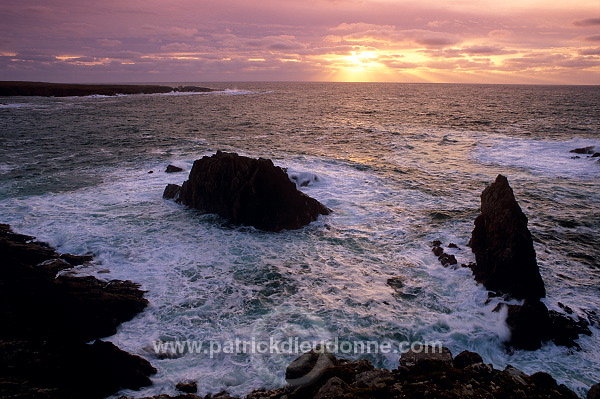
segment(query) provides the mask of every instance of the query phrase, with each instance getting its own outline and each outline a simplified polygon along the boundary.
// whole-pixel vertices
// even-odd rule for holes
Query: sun
[[[375,64],[373,63],[380,64],[377,62],[378,54],[372,51],[352,51],[351,54],[344,57],[348,62],[354,64],[357,69],[365,69],[369,67],[369,64]]]
[[[338,56],[330,60],[330,70],[332,71],[330,79],[336,81],[357,82],[380,81],[387,70],[386,66],[380,62],[381,55],[375,51],[352,51],[349,54]]]

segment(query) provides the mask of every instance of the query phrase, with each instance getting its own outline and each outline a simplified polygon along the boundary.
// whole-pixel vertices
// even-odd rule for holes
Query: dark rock
[[[155,173],[151,170],[152,171],[148,171],[148,174],[152,174]]]
[[[524,386],[528,385],[529,376],[525,373],[518,369],[508,364],[503,371],[504,376],[510,378],[515,384]]]
[[[573,314],[573,310],[568,306],[567,306],[560,302],[558,302],[558,306],[562,309],[568,314]]]
[[[589,146],[587,147],[579,148],[569,151],[570,153],[583,154],[594,154],[594,146]]]
[[[600,152],[596,152],[592,155],[590,156],[593,158],[600,157]]]
[[[500,292],[518,299],[538,299],[545,296],[545,288],[539,272],[532,238],[527,226],[528,221],[515,199],[513,191],[504,176],[498,175],[495,182],[486,188],[481,195],[481,214],[476,218],[470,244],[476,258],[476,265],[472,269],[477,281],[481,283],[489,290]]]
[[[600,399],[600,383],[597,383],[591,387],[587,395],[587,399]]]
[[[297,229],[317,219],[319,215],[329,214],[330,210],[318,201],[300,192],[282,169],[275,166],[270,159],[255,159],[218,151],[214,156],[204,158],[195,161],[187,181],[183,183],[176,201],[193,208],[209,213],[215,213],[227,219],[233,224],[253,226],[259,229],[269,231],[279,231],[285,229]]]
[[[376,369],[363,372],[357,375],[354,379],[353,386],[360,388],[377,389],[382,389],[389,385],[393,384],[395,381],[394,377],[391,371],[383,369]]]
[[[212,89],[203,87],[193,86],[180,86],[174,89],[175,91],[184,92],[208,92],[215,91]]]
[[[452,355],[449,349],[445,347],[437,347],[422,345],[411,349],[401,355],[400,362],[400,366],[412,367],[424,361],[433,361],[448,364],[452,364]]]
[[[175,166],[176,165],[168,165],[166,169],[165,170],[166,173],[174,173],[183,171],[183,168]]]
[[[187,393],[197,393],[198,389],[196,381],[183,381],[177,384],[176,385],[176,389],[182,392]]]
[[[77,266],[81,265],[85,263],[90,262],[93,260],[93,256],[89,255],[79,255],[65,254],[61,254],[59,259],[62,259],[69,263],[70,265]]]
[[[441,247],[437,246],[436,246],[432,248],[432,253],[433,251],[434,255],[438,257],[442,255],[443,253],[443,249]]]
[[[483,361],[482,357],[478,353],[467,351],[465,350],[457,355],[453,360],[454,367],[458,369],[462,369],[473,364],[482,363]]]
[[[401,277],[394,277],[387,280],[387,284],[396,291],[401,292],[404,285],[403,278]]]
[[[540,348],[543,341],[547,339],[551,326],[551,322],[547,308],[540,300],[526,300],[523,305],[508,305],[508,316],[506,322],[511,332],[511,336],[509,342],[510,345],[518,349],[535,350]]]
[[[550,389],[554,389],[558,386],[556,380],[552,376],[547,373],[543,372],[536,372],[530,376],[530,380],[534,383],[533,384],[541,388]]]
[[[581,159],[581,157],[579,156],[575,156],[571,157],[571,159]]]
[[[333,377],[326,382],[317,392],[313,399],[336,399],[341,398],[344,394],[344,392],[348,390],[349,386],[344,381],[337,377]]]
[[[178,199],[181,188],[181,186],[174,184],[168,184],[165,189],[163,193],[163,198],[168,199],[173,199],[177,200]]]
[[[448,246],[448,248],[450,248],[461,249],[456,245],[458,244],[452,243],[451,242]]]
[[[444,253],[438,257],[438,259],[443,266],[446,267],[451,265],[455,265],[457,264],[457,260],[455,256],[450,254]]]
[[[295,183],[297,187],[306,187],[310,185],[315,182],[319,181],[319,177],[314,174],[310,173],[294,173],[289,175],[289,178]]]
[[[551,309],[548,313],[549,313],[550,322],[549,339],[552,339],[555,344],[570,347],[574,347],[579,348],[579,346],[575,341],[579,336],[580,334],[589,335],[593,334],[589,328],[590,323],[581,317],[577,317],[577,319],[564,315]],[[567,307],[567,308],[572,311],[573,310]]]
[[[2,327],[0,334],[0,397],[57,399],[86,398],[101,398],[112,395],[122,389],[136,389],[151,383],[148,376],[156,371],[146,360],[122,351],[110,343],[97,340],[92,346],[86,343],[98,338],[115,334],[119,324],[132,318],[147,306],[147,302],[136,284],[129,281],[101,281],[93,277],[56,276],[58,272],[73,267],[63,259],[76,263],[88,261],[90,257],[57,253],[46,244],[37,242],[31,237],[14,233],[8,225],[0,225],[0,295],[0,316]]]
[[[294,360],[286,369],[285,377],[287,382],[290,386],[303,386],[312,385],[327,376],[330,371],[337,365],[337,359],[331,353],[317,349],[318,350],[312,350],[303,354]]]
[[[434,247],[440,247],[442,245],[441,241],[437,240],[433,240],[435,241],[432,241],[431,245]]]

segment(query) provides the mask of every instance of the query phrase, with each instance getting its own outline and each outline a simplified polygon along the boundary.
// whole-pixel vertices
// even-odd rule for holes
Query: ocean
[[[286,365],[298,355],[265,353],[195,353],[166,357],[155,355],[156,342],[204,342],[216,346],[239,340],[299,339],[391,342],[442,342],[455,355],[464,350],[473,350],[498,369],[510,364],[528,373],[546,371],[583,397],[600,378],[600,326],[591,326],[593,334],[579,338],[580,351],[548,343],[537,351],[506,350],[502,342],[508,333],[503,314],[493,311],[499,299],[486,303],[487,291],[475,282],[469,268],[443,268],[430,250],[433,239],[460,247],[446,250],[464,264],[475,260],[467,245],[478,212],[480,192],[500,173],[506,175],[529,222],[550,309],[560,310],[559,302],[572,308],[577,315],[600,314],[600,159],[568,152],[572,149],[593,146],[600,152],[600,86],[547,86],[348,83],[192,83],[221,90],[208,93],[52,98],[30,97],[0,97],[0,222],[11,224],[16,232],[35,236],[64,252],[95,255],[94,264],[77,268],[75,272],[105,279],[129,279],[142,285],[151,306],[108,339],[126,351],[148,358],[158,370],[152,387],[122,393],[136,397],[175,392],[174,383],[196,379],[201,394],[223,391],[242,396],[257,388],[283,387]],[[167,183],[182,184],[194,160],[219,150],[270,159],[292,174],[316,179],[300,189],[334,211],[300,230],[271,233],[229,225],[216,215],[204,215],[161,198]],[[377,367],[397,368],[399,353],[340,354],[346,358],[369,358]],[[184,168],[184,173],[164,173],[169,163]]]

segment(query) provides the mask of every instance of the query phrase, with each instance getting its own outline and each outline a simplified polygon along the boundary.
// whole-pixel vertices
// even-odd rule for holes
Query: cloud
[[[369,30],[350,34],[343,37],[345,41],[380,42],[392,44],[406,44],[419,45],[428,48],[436,48],[456,44],[461,40],[455,35],[444,32],[417,29],[407,30],[383,29]]]
[[[600,48],[589,48],[587,49],[583,49],[579,51],[579,54],[582,55],[600,55]]]
[[[306,45],[296,40],[295,36],[283,35],[278,36],[269,36],[258,39],[247,40],[244,44],[248,46],[253,47],[263,48],[271,50],[289,50],[302,49],[306,47]]]
[[[96,42],[102,47],[108,48],[121,46],[122,45],[122,41],[121,40],[101,39],[97,39]]]
[[[593,26],[600,25],[600,18],[590,18],[586,19],[580,20],[574,22],[573,24],[576,26],[585,27],[589,26]]]
[[[583,38],[583,40],[593,42],[599,42],[600,40],[600,34],[595,35],[589,36]]]
[[[502,48],[497,46],[483,45],[475,45],[462,48],[460,51],[465,54],[472,55],[482,55],[480,54],[489,55],[495,55],[510,54],[516,52],[513,50],[506,50]]]

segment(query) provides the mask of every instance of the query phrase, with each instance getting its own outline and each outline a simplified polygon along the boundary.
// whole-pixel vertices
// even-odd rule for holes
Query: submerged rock
[[[528,221],[517,202],[505,176],[498,175],[495,182],[486,188],[481,195],[481,214],[476,218],[470,244],[476,258],[476,264],[472,269],[476,280],[481,283],[489,290],[499,292],[518,299],[538,299],[545,296],[545,287],[539,272],[531,234],[527,227]]]
[[[259,229],[269,231],[279,231],[285,229],[297,229],[317,219],[318,215],[326,215],[331,212],[328,208],[316,200],[297,190],[295,185],[281,168],[275,166],[271,160],[250,158],[236,154],[218,151],[214,156],[207,156],[195,161],[187,181],[178,189],[172,185],[167,186],[163,195],[166,198],[173,198],[180,203],[207,213],[215,213],[227,219],[233,224],[253,226]]]

